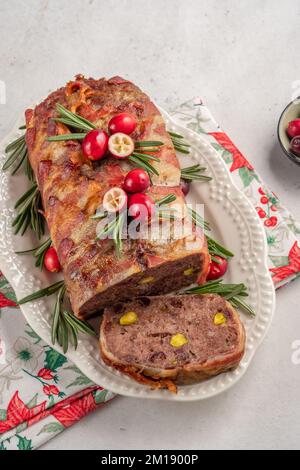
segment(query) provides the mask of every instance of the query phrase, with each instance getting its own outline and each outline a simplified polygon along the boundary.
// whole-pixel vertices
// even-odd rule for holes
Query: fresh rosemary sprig
[[[234,254],[226,248],[206,234],[207,243],[208,245],[208,249],[213,260],[219,263],[218,260],[215,256],[219,256],[226,259],[230,258],[234,256]],[[210,231],[209,223],[204,220],[197,212],[190,208],[188,210],[191,218],[195,226],[202,228],[206,231]]]
[[[65,283],[64,282],[57,292],[57,294],[52,321],[52,327],[51,331],[52,343],[54,345],[57,339],[60,346],[68,344],[68,332],[65,327],[65,323],[63,318],[60,322],[62,306],[66,289]],[[65,349],[64,347],[64,352],[66,352]]]
[[[64,281],[60,281],[24,298],[17,303],[21,305],[26,303],[43,297],[52,295],[56,293],[57,295],[53,315],[51,333],[53,346],[57,342],[62,348],[64,353],[67,353],[70,341],[76,351],[78,344],[78,336],[79,332],[94,336],[95,336],[95,332],[91,326],[86,322],[78,319],[72,314],[63,308],[63,303],[66,290]]]
[[[163,219],[174,220],[176,220],[176,209],[168,206],[170,204],[175,201],[176,201],[177,197],[173,194],[170,194],[157,201],[156,202],[156,206],[158,210],[158,216]]]
[[[174,194],[170,194],[161,199],[156,201],[156,205],[159,207],[170,204],[176,200],[176,196]]]
[[[248,296],[247,287],[243,283],[239,284],[224,284],[222,278],[221,280],[211,281],[201,286],[194,287],[183,292],[185,294],[197,294],[201,295],[211,293],[217,294],[223,297],[227,300],[232,303],[232,305],[243,310],[248,314],[255,317],[255,313],[251,306],[244,302],[242,298]]]
[[[64,352],[67,352],[69,340],[69,338],[75,350],[77,349],[78,343],[78,332],[92,336],[97,336],[94,330],[89,323],[85,322],[87,321],[80,320],[71,313],[65,310],[61,312],[60,321],[64,321],[63,329],[66,331],[63,336],[65,339],[65,343],[60,345],[63,347]]]
[[[21,299],[18,303],[20,305],[48,296],[52,295],[60,290],[64,285],[64,281],[58,281],[58,282],[40,290]]]
[[[77,114],[70,111],[60,104],[58,103],[56,106],[57,111],[61,117],[55,119],[59,122],[62,122],[71,127],[84,131],[89,131],[95,129],[96,129],[96,127],[93,123],[81,116]]]
[[[136,142],[135,143],[135,148],[147,148],[147,152],[148,150],[149,152],[148,147],[153,148],[154,148],[154,151],[157,151],[159,148],[160,147],[164,145],[164,143],[160,141],[138,141]]]
[[[53,119],[57,122],[60,122],[73,129],[80,131],[80,132],[61,135],[47,137],[46,140],[51,142],[56,141],[76,140],[80,140],[84,139],[88,132],[92,130],[96,129],[96,127],[93,123],[79,115],[74,113],[70,111],[60,104],[56,104],[56,109],[60,117]]]
[[[35,180],[35,176],[29,160],[29,157],[28,154],[25,163],[25,173],[27,177],[30,182],[34,182]]]
[[[153,153],[158,152],[160,148],[163,144],[163,142],[157,141],[136,141],[135,144],[135,149],[131,156],[129,156],[129,160],[130,160],[137,166],[145,170],[150,174],[154,174],[159,175],[159,171],[151,165],[151,161],[160,162],[159,158],[150,154]]]
[[[208,246],[209,251],[212,257],[219,256],[226,259],[233,257],[234,257],[234,253],[233,253],[210,237],[206,235]]]
[[[184,137],[182,135],[169,131],[168,131],[175,149],[179,152],[184,154],[188,154],[190,153],[189,149],[190,147],[191,146],[184,141]]]
[[[190,208],[188,208],[188,211],[191,218],[196,227],[197,227],[207,230],[205,231],[210,231],[210,228],[209,223],[204,220],[202,216],[200,216],[197,212]]]
[[[34,179],[32,170],[29,161],[28,155],[28,151],[25,139],[25,135],[23,135],[18,138],[11,143],[5,148],[5,152],[7,156],[7,159],[3,166],[2,170],[4,171],[11,170],[11,174],[15,175],[21,166],[25,163],[25,172],[31,182]]]
[[[108,218],[107,223],[99,233],[96,239],[100,239],[107,238],[111,234],[113,239],[117,255],[120,256],[122,249],[122,237],[123,229],[125,221],[125,213],[118,213],[110,222]],[[99,217],[102,218],[104,217]]]
[[[202,167],[198,164],[192,166],[181,169],[181,178],[187,181],[208,181],[212,180],[212,178],[208,176],[206,176],[202,174],[207,169],[204,167]]]
[[[94,220],[99,220],[97,219],[101,220],[107,217],[108,216],[108,212],[106,211],[102,212],[98,212],[98,210],[94,215],[90,217],[90,218]]]
[[[63,134],[54,136],[47,137],[46,140],[52,142],[59,141],[78,140],[83,140],[86,136],[88,134],[84,133],[71,133],[67,134]]]
[[[30,226],[40,240],[45,231],[45,220],[42,214],[43,209],[42,205],[41,196],[40,192],[36,183],[34,183],[29,190],[25,192],[15,204],[15,208],[17,211],[17,215],[14,219],[12,225],[15,229],[15,234],[19,233],[23,235],[29,226]]]
[[[155,157],[149,155],[141,154],[135,152],[127,158],[136,166],[145,170],[146,171],[150,174],[154,174],[158,176],[160,174],[159,173],[156,168],[153,167],[149,162],[149,160],[159,161],[159,159]]]
[[[36,262],[34,266],[39,267],[42,269],[44,264],[44,259],[46,252],[51,245],[52,243],[51,238],[48,238],[43,244],[38,247],[28,250],[16,252],[16,254],[22,255],[31,254],[36,258]]]

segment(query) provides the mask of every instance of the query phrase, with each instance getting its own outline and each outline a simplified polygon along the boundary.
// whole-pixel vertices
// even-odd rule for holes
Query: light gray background
[[[149,0],[0,0],[0,79],[7,83],[7,105],[0,105],[0,137],[4,136],[26,106],[46,95],[80,72],[93,77],[122,75],[136,82],[160,104],[167,109],[199,93],[206,100],[217,119],[270,185],[300,220],[300,168],[287,160],[278,147],[275,128],[281,111],[291,98],[293,81],[300,81],[299,57],[300,39],[300,3],[296,0]],[[257,448],[300,448],[300,367],[291,363],[292,342],[300,338],[299,281],[278,292],[278,306],[273,326],[244,379],[230,391],[216,398],[202,402],[185,404],[118,398],[104,408],[91,415],[47,444],[44,448],[123,449],[148,448],[164,449]]]

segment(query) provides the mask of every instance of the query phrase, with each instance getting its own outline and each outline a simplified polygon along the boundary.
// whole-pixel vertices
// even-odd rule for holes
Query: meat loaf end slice
[[[187,384],[203,380],[234,368],[238,365],[243,356],[245,347],[245,331],[238,314],[231,304],[218,295],[208,294],[203,296],[195,295],[142,297],[133,301],[105,309],[100,331],[100,349],[102,357],[105,363],[122,371],[140,382],[147,383],[154,388],[168,388],[172,391],[176,391],[176,385]],[[137,321],[128,325],[123,325],[125,316],[128,312]],[[180,346],[181,341],[185,343]]]
[[[48,225],[52,242],[57,251],[70,301],[75,315],[84,319],[101,312],[104,307],[112,305],[117,298],[122,301],[142,295],[156,295],[194,283],[205,281],[209,266],[210,258],[204,234],[195,228],[189,233],[176,238],[171,236],[157,241],[147,237],[136,240],[131,239],[123,240],[122,256],[116,256],[114,243],[110,238],[103,240],[97,239],[97,226],[100,221],[91,218],[102,206],[105,193],[113,187],[122,187],[126,175],[135,165],[127,159],[119,160],[109,155],[96,162],[90,161],[83,152],[80,141],[48,141],[49,137],[70,133],[70,127],[56,120],[59,116],[57,109],[58,104],[92,122],[96,128],[107,130],[110,119],[119,113],[128,112],[134,115],[138,124],[132,136],[135,141],[159,141],[163,144],[155,154],[158,160],[153,162],[158,174],[152,176],[152,184],[147,192],[156,202],[170,195],[176,196],[176,204],[182,207],[183,215],[187,216],[186,205],[180,185],[180,167],[173,144],[159,110],[143,92],[132,83],[119,77],[95,80],[80,76],[50,95],[36,107],[26,112],[26,140],[30,160],[42,198],[44,215]],[[171,283],[170,272],[174,278]]]

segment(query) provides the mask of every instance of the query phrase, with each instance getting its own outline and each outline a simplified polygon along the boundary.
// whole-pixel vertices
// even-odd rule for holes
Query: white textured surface
[[[299,190],[299,168],[284,158],[276,142],[276,126],[280,112],[291,98],[293,81],[300,80],[298,62],[300,5],[297,0],[233,1],[193,0],[154,0],[148,3],[137,0],[94,1],[72,0],[72,8],[68,0],[0,1],[0,79],[7,83],[7,106],[0,105],[0,132],[3,137],[24,107],[79,72],[96,76],[122,74],[136,81],[162,106],[169,108],[196,94],[202,94],[217,119],[274,190],[300,219]],[[300,410],[299,405],[300,367],[291,363],[291,343],[300,337],[299,286],[296,282],[278,292],[277,310],[273,324],[248,373],[238,385],[224,395],[199,403],[181,404],[119,398],[103,409],[93,414],[48,444],[44,448],[224,448],[299,448]]]

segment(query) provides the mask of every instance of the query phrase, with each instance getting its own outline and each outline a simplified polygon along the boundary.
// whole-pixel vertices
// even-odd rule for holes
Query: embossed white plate
[[[217,152],[197,134],[176,124],[166,113],[162,111],[169,130],[182,134],[192,146],[191,156],[179,156],[183,167],[197,161],[206,166],[213,179],[210,183],[194,183],[188,200],[199,203],[205,203],[205,217],[211,224],[213,236],[236,254],[231,262],[226,278],[228,282],[246,283],[250,294],[248,300],[256,312],[256,318],[251,318],[241,313],[247,334],[246,354],[236,371],[226,373],[205,382],[179,387],[177,395],[172,394],[166,390],[153,390],[134,381],[104,364],[99,356],[97,339],[81,336],[77,352],[70,348],[67,355],[92,381],[116,393],[129,396],[170,400],[187,401],[208,398],[226,390],[237,382],[247,370],[256,351],[271,323],[275,306],[275,295],[272,280],[267,267],[267,247],[264,231],[255,210],[247,199],[234,185],[228,170]],[[34,261],[31,256],[18,256],[15,252],[36,246],[36,240],[29,232],[23,237],[13,235],[11,224],[14,214],[14,203],[28,185],[26,177],[21,174],[13,177],[0,172],[0,267],[14,289],[18,299],[58,280],[34,267]],[[24,305],[20,308],[29,324],[47,343],[51,345],[51,315],[54,299],[48,298]],[[1,168],[5,158],[4,147],[20,134],[17,127],[24,122],[20,121],[15,128],[0,145]],[[54,348],[61,352],[57,344]]]

